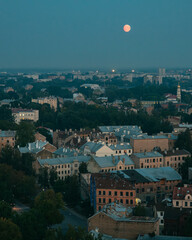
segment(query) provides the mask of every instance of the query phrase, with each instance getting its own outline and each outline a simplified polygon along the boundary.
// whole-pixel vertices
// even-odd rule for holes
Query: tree
[[[179,134],[178,137],[178,138],[175,144],[175,147],[180,149],[184,149],[190,152],[191,154],[192,152],[192,141],[189,129],[188,129],[184,132]]]
[[[82,173],[88,173],[87,167],[87,163],[83,162],[82,162],[79,167],[79,172]]]
[[[39,185],[40,183],[43,188],[48,188],[49,186],[49,177],[48,170],[45,166],[44,168],[40,168],[38,178]]]
[[[192,167],[192,159],[191,157],[187,157],[186,159],[185,157],[184,163],[180,166],[179,171],[179,172],[181,175],[183,180],[187,180],[188,182],[188,172],[190,167]]]
[[[57,173],[55,169],[51,169],[49,173],[49,180],[51,185],[55,184],[54,183],[57,179]]]
[[[185,228],[185,232],[186,236],[191,237],[192,237],[192,212],[191,214],[187,221]]]
[[[22,238],[22,236],[18,226],[11,221],[11,220],[0,218],[0,239],[3,240],[21,240]]]
[[[55,191],[55,192],[59,192],[63,194],[63,197],[64,201],[68,203],[69,205],[74,206],[79,203],[80,199],[80,188],[78,178],[78,176],[74,176],[76,175],[69,177],[69,176],[63,180],[58,180],[54,183],[53,187]]]
[[[58,210],[64,208],[64,204],[61,193],[56,193],[52,190],[42,191],[35,199],[34,204],[35,209],[37,209],[41,213],[45,220],[47,225],[48,226],[61,223],[63,219],[63,215]]]
[[[13,214],[12,209],[10,205],[9,203],[8,205],[8,203],[4,201],[0,201],[0,218],[7,218],[7,219],[12,217]]]
[[[26,146],[28,142],[29,143],[34,142],[35,140],[35,129],[33,123],[32,123],[28,121],[21,121],[18,127],[17,133],[16,136],[16,145],[18,145],[22,147]]]
[[[45,234],[47,227],[45,220],[41,213],[35,209],[31,209],[29,212],[23,212],[25,213],[15,215],[13,219],[14,223],[18,225],[21,231],[23,238],[23,240],[42,240],[45,235]]]
[[[27,175],[33,175],[34,173],[33,167],[32,164],[35,160],[31,153],[26,153],[21,155],[18,149],[14,149],[8,145],[2,149],[0,157],[0,163],[4,163],[10,165],[15,169],[24,171]]]

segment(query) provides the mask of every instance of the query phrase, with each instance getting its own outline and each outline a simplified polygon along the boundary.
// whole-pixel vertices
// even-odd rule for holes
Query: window
[[[165,223],[164,222],[164,220],[161,220],[161,224]]]
[[[129,192],[126,192],[126,196],[129,196]]]
[[[161,157],[160,159],[160,163],[162,161]]]
[[[142,192],[144,192],[144,188],[142,188]]]
[[[130,192],[130,196],[133,196],[133,192]]]
[[[176,201],[176,206],[179,206],[179,201]]]
[[[115,191],[115,196],[117,196],[117,191]]]
[[[139,193],[139,189],[137,188],[136,192]]]
[[[103,203],[105,203],[105,198],[103,198]]]
[[[120,196],[123,196],[123,192],[120,192]]]
[[[168,186],[165,186],[165,190],[168,190]]]
[[[103,195],[105,195],[105,191],[103,191]]]
[[[99,206],[99,212],[101,210],[101,206]]]
[[[160,212],[160,215],[163,216],[163,212]]]
[[[130,204],[132,205],[133,204],[133,200],[130,200]]]
[[[188,206],[188,202],[185,202],[185,206]]]
[[[109,195],[111,195],[111,191],[109,191]]]
[[[126,204],[129,204],[129,200],[127,198],[126,200]]]
[[[190,207],[192,207],[192,202],[190,202]]]
[[[153,159],[153,162],[155,162],[155,159]]]
[[[109,197],[109,203],[111,203],[111,199]]]
[[[150,191],[153,192],[153,188],[151,186]]]
[[[99,191],[99,195],[101,195],[101,191]]]
[[[99,203],[101,203],[101,198],[99,198]]]
[[[124,204],[123,203],[123,199],[120,199],[120,203]]]

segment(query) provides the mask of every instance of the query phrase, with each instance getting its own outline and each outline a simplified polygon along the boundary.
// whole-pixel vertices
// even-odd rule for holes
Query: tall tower
[[[181,92],[180,83],[178,83],[177,90],[177,98],[178,102],[181,102]]]

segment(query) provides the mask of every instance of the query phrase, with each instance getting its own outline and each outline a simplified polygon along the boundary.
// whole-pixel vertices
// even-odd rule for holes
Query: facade
[[[112,154],[117,155],[122,155],[127,154],[129,157],[132,153],[132,148],[130,144],[128,143],[120,143],[122,144],[108,145],[110,149],[111,149],[115,152]]]
[[[146,152],[151,152],[158,149],[163,151],[167,151],[169,148],[169,140],[167,136],[162,135],[150,136],[146,134],[142,134],[137,136],[132,136],[130,140],[130,143],[133,149],[134,154],[135,153]]]
[[[9,131],[4,131],[0,130],[0,151],[7,145],[8,145],[13,148],[14,148],[15,144],[15,139],[16,131],[12,131],[8,130]]]
[[[154,151],[154,152],[135,153],[131,157],[135,164],[135,168],[154,168],[163,167],[163,155],[158,152]]]
[[[13,108],[12,110],[12,114],[14,118],[16,123],[19,124],[20,122],[20,121],[24,120],[28,120],[36,122],[39,120],[39,110],[25,109]]]
[[[162,156],[163,154],[164,164],[162,164],[166,167],[170,166],[171,167],[178,171],[181,165],[184,163],[185,159],[186,158],[191,156],[191,155],[188,151],[184,150],[180,150],[176,149],[177,150],[167,151],[161,152]]]
[[[90,186],[90,191],[91,203],[94,208],[96,211],[100,211],[105,205],[114,202],[118,202],[126,206],[132,206],[132,207],[136,205],[136,191],[133,185],[128,179],[124,179],[114,173],[95,173],[91,175]]]
[[[71,157],[59,158],[43,159],[39,159],[38,161],[39,165],[39,169],[41,167],[46,167],[49,169],[55,169],[57,173],[59,179],[64,179],[68,176],[71,176],[79,174],[79,167],[82,162],[88,163],[87,162],[89,161],[90,157],[86,156],[75,156]]]
[[[118,156],[112,156],[100,157],[92,156],[89,162],[87,167],[88,171],[92,173],[107,172],[118,170],[121,170],[134,169],[134,163],[128,155],[122,155]]]
[[[175,187],[173,191],[173,207],[178,208],[188,208],[192,209],[192,185],[184,185],[184,187]]]
[[[104,134],[100,136],[100,139],[103,143],[104,141],[106,145],[115,144],[117,144],[117,137],[113,134]]]
[[[111,203],[106,206],[99,212],[98,212],[94,215],[88,219],[88,231],[99,229],[100,234],[104,234],[112,236],[112,238],[120,238],[132,240],[136,240],[139,235],[142,235],[150,233],[154,233],[155,235],[159,235],[159,219],[156,217],[142,217],[132,216],[131,213],[131,209],[121,205],[122,204]]]
[[[57,110],[57,103],[58,105],[57,98],[55,97],[46,97],[44,98],[32,99],[32,102],[40,104],[49,104],[51,108],[55,110],[56,112]]]
[[[148,168],[129,170],[121,171],[122,174],[125,174],[125,177],[129,177],[129,180],[135,183],[136,192],[136,196],[140,199],[148,202],[155,199],[156,201],[160,201],[164,199],[166,197],[171,195],[175,186],[180,183],[182,179],[178,172],[176,172],[173,168],[169,167],[162,167],[160,168]]]

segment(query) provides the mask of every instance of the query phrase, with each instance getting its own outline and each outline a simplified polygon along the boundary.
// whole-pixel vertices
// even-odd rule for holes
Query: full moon
[[[124,25],[123,29],[125,32],[129,32],[131,30],[131,26],[129,25]]]

